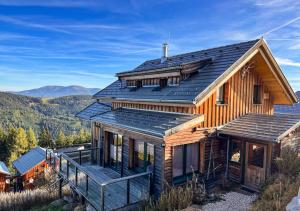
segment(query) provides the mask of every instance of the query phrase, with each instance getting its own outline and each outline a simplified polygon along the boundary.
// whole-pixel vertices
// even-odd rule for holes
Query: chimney
[[[165,42],[162,46],[162,52],[161,63],[165,62],[167,60],[168,54],[168,44],[166,43]]]

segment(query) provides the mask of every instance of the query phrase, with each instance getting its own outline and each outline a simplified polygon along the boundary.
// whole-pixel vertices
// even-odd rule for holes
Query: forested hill
[[[0,125],[3,129],[7,129],[11,126],[18,127],[22,127],[26,129],[31,127],[38,133],[43,127],[47,126],[52,134],[55,135],[57,134],[58,130],[63,130],[66,134],[70,134],[83,128],[88,127],[87,123],[83,123],[73,116],[82,109],[94,100],[89,96],[70,96],[52,99],[47,99],[30,97],[7,93],[0,92]]]

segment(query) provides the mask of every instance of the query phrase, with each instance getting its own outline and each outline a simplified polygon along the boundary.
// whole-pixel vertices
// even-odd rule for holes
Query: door
[[[109,163],[110,167],[117,171],[117,172],[121,173],[122,165],[122,136],[117,134],[111,133],[109,133]]]
[[[245,184],[250,187],[254,189],[259,189],[261,185],[265,182],[266,170],[267,145],[252,143],[247,142],[246,145],[246,151],[245,168],[246,172],[245,173]]]

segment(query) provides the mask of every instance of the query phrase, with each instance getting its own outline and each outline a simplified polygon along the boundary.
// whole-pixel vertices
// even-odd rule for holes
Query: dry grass
[[[269,210],[280,211],[284,211],[288,203],[297,195],[300,184],[300,159],[298,155],[298,151],[288,146],[282,149],[282,156],[276,160],[276,165],[278,170],[278,174],[277,174],[266,184],[264,189],[261,193],[257,201],[253,204],[252,209],[254,211]]]
[[[0,193],[0,210],[25,210],[30,208],[35,205],[45,204],[55,200],[58,199],[58,192],[56,191],[51,191],[44,189],[37,189],[35,190],[29,190],[19,193]]]

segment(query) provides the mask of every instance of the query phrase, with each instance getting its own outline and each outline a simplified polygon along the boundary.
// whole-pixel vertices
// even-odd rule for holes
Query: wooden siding
[[[24,188],[27,189],[33,189],[34,187],[33,185],[28,182],[30,181],[28,180],[33,179],[35,183],[35,179],[36,180],[45,176],[45,169],[47,168],[47,164],[46,161],[44,161],[39,164],[35,166],[23,175],[22,177],[24,184]]]
[[[0,192],[8,191],[9,189],[9,184],[6,184],[6,179],[8,176],[4,174],[0,173]]]
[[[268,90],[267,86],[263,83],[261,78],[255,73],[255,69],[246,74],[243,79],[241,75],[241,71],[238,72],[226,82],[228,85],[228,104],[216,104],[216,91],[209,97],[202,104],[197,106],[196,113],[205,115],[205,120],[201,126],[204,127],[213,127],[223,125],[227,123],[240,116],[244,115],[248,113],[252,113],[273,114],[273,106],[271,93]],[[262,85],[262,89],[261,98],[262,96],[261,104],[253,104],[253,88],[255,84]],[[264,99],[264,97],[268,97],[268,99]]]

